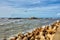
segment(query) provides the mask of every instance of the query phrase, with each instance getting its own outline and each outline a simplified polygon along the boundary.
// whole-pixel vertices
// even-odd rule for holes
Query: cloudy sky
[[[60,0],[0,0],[0,17],[34,17],[32,16],[37,17],[60,17]]]

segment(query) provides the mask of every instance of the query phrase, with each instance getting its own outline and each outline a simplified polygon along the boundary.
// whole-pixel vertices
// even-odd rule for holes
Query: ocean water
[[[0,19],[0,40],[3,40],[4,37],[8,38],[15,35],[20,32],[24,33],[32,31],[33,29],[38,27],[42,27],[42,25],[47,25],[51,23],[52,23],[58,19]]]

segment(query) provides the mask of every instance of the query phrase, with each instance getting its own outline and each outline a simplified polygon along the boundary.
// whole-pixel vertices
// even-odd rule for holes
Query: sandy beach
[[[57,31],[53,39],[54,40],[60,40],[60,26],[57,30]]]

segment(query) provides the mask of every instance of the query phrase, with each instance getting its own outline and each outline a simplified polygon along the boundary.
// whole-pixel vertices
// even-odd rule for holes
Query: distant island
[[[9,17],[11,18],[0,18],[1,19],[60,19],[59,17],[57,18],[44,18],[32,17],[27,18],[17,17],[13,17],[15,18]]]

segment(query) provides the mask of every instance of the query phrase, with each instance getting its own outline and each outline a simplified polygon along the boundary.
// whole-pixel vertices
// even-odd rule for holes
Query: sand
[[[57,30],[57,31],[53,39],[54,40],[60,40],[60,26]]]

